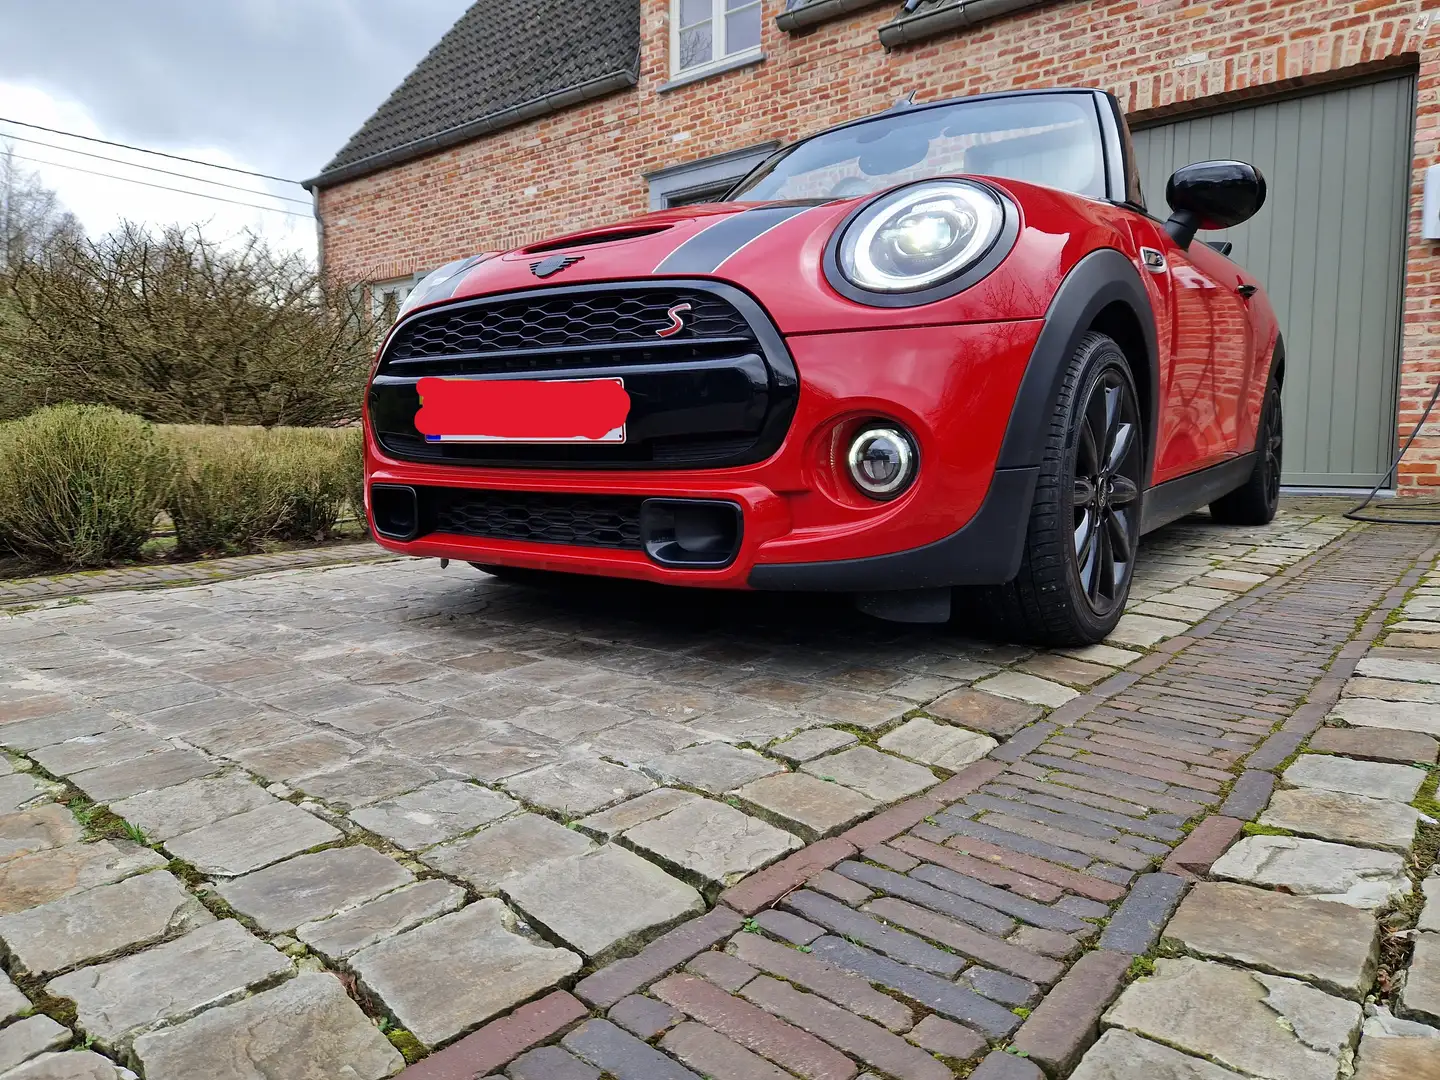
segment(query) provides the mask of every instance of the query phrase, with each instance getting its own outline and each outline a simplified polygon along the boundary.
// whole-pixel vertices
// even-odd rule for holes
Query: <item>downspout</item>
[[[313,216],[314,214],[317,243],[317,270],[322,277],[325,270],[325,228],[320,206],[320,188],[311,189]]]

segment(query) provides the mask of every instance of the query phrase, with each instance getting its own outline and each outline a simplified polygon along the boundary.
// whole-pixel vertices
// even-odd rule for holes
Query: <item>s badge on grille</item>
[[[582,260],[583,256],[571,256],[555,255],[530,264],[530,270],[536,277],[544,278],[555,274]]]
[[[688,303],[682,303],[669,308],[666,313],[671,321],[669,325],[655,332],[657,336],[664,338],[672,337],[682,331],[685,326],[682,315],[692,310],[692,305]]]

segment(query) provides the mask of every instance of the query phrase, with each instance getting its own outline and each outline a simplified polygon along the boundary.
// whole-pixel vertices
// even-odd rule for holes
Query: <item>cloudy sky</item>
[[[470,0],[228,0],[0,0],[0,116],[299,181],[314,175],[465,10]],[[213,171],[0,122],[0,145],[10,136],[42,141],[9,143],[22,166],[38,173],[91,233],[103,233],[122,217],[158,224],[208,222],[218,235],[254,228],[280,244],[314,252],[314,230],[307,193],[297,186]],[[290,203],[80,155],[59,147],[112,157],[300,200]],[[262,211],[79,172],[76,168],[113,174],[294,212],[300,217]]]

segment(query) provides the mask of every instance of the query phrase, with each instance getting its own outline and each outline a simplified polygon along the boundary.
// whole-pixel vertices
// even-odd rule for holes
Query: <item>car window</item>
[[[1027,181],[1097,198],[1105,194],[1104,158],[1099,123],[1089,96],[1046,95],[969,102],[884,114],[872,120],[823,133],[779,152],[743,181],[728,198],[741,201],[855,197],[912,180],[966,173]]]

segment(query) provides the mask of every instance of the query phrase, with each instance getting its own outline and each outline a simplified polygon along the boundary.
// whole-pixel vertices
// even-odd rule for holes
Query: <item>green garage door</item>
[[[1414,109],[1411,77],[1378,82],[1152,126],[1133,133],[1143,188],[1151,214],[1164,219],[1166,178],[1181,165],[1208,159],[1235,158],[1255,163],[1268,181],[1268,204],[1255,219],[1239,228],[1201,236],[1234,242],[1232,258],[1260,277],[1272,299],[1286,343],[1286,484],[1313,486],[1370,486],[1379,480],[1393,455],[1405,229]]]

